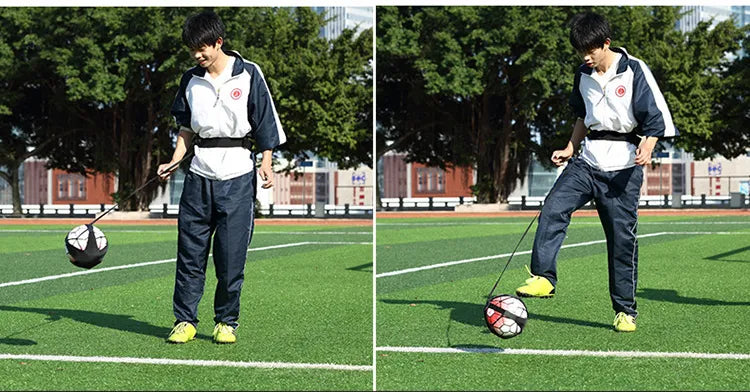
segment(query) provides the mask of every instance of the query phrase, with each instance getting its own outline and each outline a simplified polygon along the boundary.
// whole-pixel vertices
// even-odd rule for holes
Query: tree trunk
[[[13,215],[21,215],[22,213],[19,176],[20,178],[20,165],[16,165],[10,168],[10,182],[12,193]]]
[[[477,150],[477,182],[472,191],[477,198],[477,203],[497,203],[497,187],[494,180],[496,173],[497,167],[494,154],[496,142],[496,138],[491,129],[489,114],[490,110],[489,95],[485,93],[482,97],[481,109],[475,110],[473,114],[476,120],[472,122],[478,127],[476,134],[478,135],[476,140]]]
[[[512,120],[513,110],[510,96],[506,96],[501,134],[497,146],[497,156],[499,168],[494,179],[494,184],[497,191],[499,200],[504,203],[507,202],[510,191],[507,186],[505,186],[510,164],[510,155],[511,141],[513,133],[513,127]]]

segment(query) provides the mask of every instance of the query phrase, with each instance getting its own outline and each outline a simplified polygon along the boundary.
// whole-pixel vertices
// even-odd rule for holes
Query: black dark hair
[[[219,37],[224,38],[225,32],[225,27],[218,15],[211,11],[205,11],[189,17],[185,22],[182,35],[182,41],[189,49],[199,49],[205,45],[214,47]]]
[[[597,48],[602,48],[607,39],[611,39],[611,31],[608,21],[601,15],[591,12],[578,14],[571,19],[570,26],[570,42],[577,52],[585,52]]]

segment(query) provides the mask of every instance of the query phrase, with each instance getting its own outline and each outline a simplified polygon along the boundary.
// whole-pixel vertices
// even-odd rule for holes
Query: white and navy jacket
[[[235,51],[226,51],[227,55],[235,57],[230,77],[221,85],[216,88],[208,78],[207,70],[199,66],[189,69],[182,77],[171,111],[178,125],[205,139],[222,137],[239,138],[249,135],[255,140],[255,150],[260,151],[271,150],[285,142],[286,138],[264,77],[258,65],[245,60]],[[253,171],[255,164],[254,158],[250,150],[242,147],[222,147],[202,148],[195,145],[195,155],[191,164],[190,170],[207,178],[218,180],[230,179]]]
[[[577,116],[582,119],[589,133],[586,138],[581,156],[587,163],[601,170],[608,171],[624,169],[634,165],[636,145],[639,139],[633,136],[674,137],[678,134],[665,100],[651,72],[643,61],[629,55],[624,48],[610,48],[621,55],[618,63],[611,65],[617,67],[611,78],[602,86],[592,75],[594,69],[584,64],[579,67],[574,77],[574,87],[569,101]],[[604,136],[596,131],[607,131],[610,136]],[[621,137],[610,137],[622,134]]]

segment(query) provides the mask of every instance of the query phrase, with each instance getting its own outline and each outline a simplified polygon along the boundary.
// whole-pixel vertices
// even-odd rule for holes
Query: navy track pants
[[[173,306],[176,323],[184,321],[198,324],[198,304],[203,294],[206,270],[212,235],[213,237],[213,258],[218,282],[214,301],[215,323],[223,322],[234,327],[238,326],[241,291],[244,279],[244,268],[249,244],[252,236],[254,223],[253,214],[255,195],[255,170],[244,175],[227,180],[211,180],[191,172],[186,175],[180,203],[178,223],[178,251]]]
[[[638,274],[637,269],[638,259],[637,223],[639,195],[643,177],[643,168],[638,166],[616,171],[603,171],[596,169],[579,159],[570,160],[548,195],[540,215],[532,252],[531,273],[548,278],[553,285],[557,286],[557,256],[566,234],[572,213],[594,199],[607,242],[610,298],[615,312],[623,312],[637,317],[635,295]]]

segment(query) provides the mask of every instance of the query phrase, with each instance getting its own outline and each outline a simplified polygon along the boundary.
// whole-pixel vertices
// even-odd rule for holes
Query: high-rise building
[[[699,22],[713,20],[711,25],[715,25],[732,17],[734,7],[730,6],[682,6],[681,10],[684,14],[682,18],[677,22],[677,28],[683,33],[689,32],[697,27]]]
[[[724,6],[682,6],[681,9],[684,13],[683,17],[677,22],[677,29],[684,33],[688,32],[694,29],[700,21],[712,21],[712,26],[729,19],[733,17],[735,24],[739,27],[743,27],[750,24],[750,5],[746,6],[745,5],[731,6],[728,5]],[[741,57],[745,56],[744,50],[740,50],[735,55]]]
[[[330,21],[321,30],[321,36],[329,40],[334,39],[340,35],[345,28],[356,30],[358,33],[365,29],[373,27],[373,7],[312,7],[316,12],[325,13],[326,17]]]

